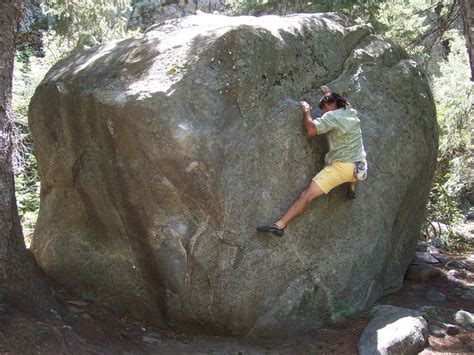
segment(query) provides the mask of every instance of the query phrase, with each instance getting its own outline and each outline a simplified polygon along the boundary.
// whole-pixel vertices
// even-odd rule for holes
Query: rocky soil
[[[345,322],[301,336],[288,338],[269,338],[241,339],[195,335],[185,335],[171,332],[163,329],[149,328],[145,325],[122,319],[105,307],[79,298],[63,288],[58,288],[57,295],[64,309],[62,316],[46,322],[24,317],[15,311],[0,308],[0,353],[13,354],[102,354],[125,353],[141,354],[154,353],[179,354],[199,353],[204,354],[356,354],[359,337],[371,319],[367,312],[355,316]],[[390,305],[422,311],[430,327],[429,344],[421,354],[460,353],[474,353],[474,333],[472,327],[459,317],[459,310],[474,313],[474,250],[469,253],[459,254],[449,254],[419,243],[417,256],[407,272],[407,279],[400,290],[380,299],[379,304]]]

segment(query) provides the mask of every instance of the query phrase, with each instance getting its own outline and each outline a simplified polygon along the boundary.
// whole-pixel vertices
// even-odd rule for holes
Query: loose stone
[[[462,310],[459,311],[455,313],[455,322],[465,328],[472,327],[470,328],[474,327],[474,315],[469,312]]]

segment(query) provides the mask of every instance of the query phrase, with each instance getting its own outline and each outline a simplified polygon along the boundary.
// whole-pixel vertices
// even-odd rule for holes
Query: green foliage
[[[468,237],[464,234],[453,229],[450,229],[448,234],[440,238],[441,242],[441,247],[448,251],[455,252],[464,252],[472,250],[474,247],[474,243],[473,239]]]
[[[16,52],[16,60],[18,63],[22,63],[24,65],[28,65],[29,63],[29,59],[36,54],[32,46],[26,46]]]
[[[470,128],[472,115],[471,103],[473,96],[473,88],[469,79],[470,69],[463,36],[458,30],[452,30],[445,33],[445,39],[449,41],[449,53],[445,59],[439,62],[439,75],[433,76],[432,83],[437,110],[438,121],[440,132],[440,144],[438,158],[438,165],[435,177],[434,186],[431,192],[427,208],[428,214],[425,229],[431,224],[438,222],[448,225],[448,230],[442,238],[443,247],[453,250],[459,250],[469,246],[466,239],[452,227],[462,223],[462,202],[464,193],[468,191],[473,181],[472,171],[468,165],[472,159],[472,132]]]
[[[334,311],[332,317],[333,321],[338,322],[340,321],[351,320],[355,319],[355,313],[352,309],[349,304],[343,301],[337,301],[334,306]]]
[[[371,23],[375,26],[379,25],[378,17],[381,10],[381,6],[387,1],[383,0],[368,0],[364,1],[360,0],[359,1],[345,0],[336,0],[334,1],[318,1],[308,2],[309,7],[308,12],[339,12],[354,18],[358,18]]]
[[[25,168],[25,172],[17,174],[15,182],[16,186],[16,194],[19,214],[20,216],[25,236],[27,236],[33,232],[37,217],[39,208],[39,186],[38,177],[29,176],[29,174],[37,171],[36,159],[33,154],[30,154],[28,164]]]
[[[127,31],[127,25],[128,19],[131,9],[130,0],[83,0],[79,1],[69,0],[44,0],[42,4],[42,8],[49,21],[51,28],[60,36],[67,39],[69,45],[75,48],[82,48],[96,45],[112,39],[124,37]]]
[[[428,202],[427,209],[428,213],[427,218],[428,223],[433,221],[440,222],[446,225],[454,224],[458,223],[462,221],[462,216],[461,212],[459,208],[459,204],[457,199],[449,194],[443,183],[435,182],[430,194]]]
[[[472,84],[469,80],[470,68],[464,40],[462,33],[456,30],[447,32],[446,37],[449,41],[449,46],[450,52],[446,59],[439,63],[440,75],[433,78],[433,89],[437,107],[438,121],[440,129],[440,154],[443,159],[450,161],[456,158],[461,157],[469,150],[470,138],[471,133],[468,128],[471,111],[471,104],[473,96]]]
[[[33,231],[39,208],[39,182],[37,162],[33,150],[33,143],[27,120],[28,106],[35,89],[39,84],[46,72],[56,60],[56,56],[53,56],[51,51],[47,50],[45,58],[39,58],[29,55],[25,55],[21,54],[16,56],[12,93],[12,110],[15,133],[14,136],[14,144],[15,150],[13,156],[13,160],[15,175],[15,179],[16,195],[19,215],[23,226],[24,233],[27,238]],[[54,44],[46,37],[45,45],[51,48]]]
[[[428,15],[428,9],[432,7],[424,0],[413,0],[409,1],[403,0],[392,0],[383,4],[380,8],[379,17],[376,29],[390,38],[409,51],[412,56],[416,56],[419,61],[427,55],[424,50],[424,46],[412,46],[411,44],[428,30],[428,25],[426,19]]]
[[[377,15],[381,5],[386,0],[368,0],[364,1],[344,0],[336,0],[332,1],[326,0],[309,1],[305,0],[242,0],[234,0],[233,5],[234,11],[238,13],[251,14],[273,13],[281,15],[298,12],[302,13],[325,12],[339,12],[355,18],[359,17],[372,22],[377,22]]]
[[[380,22],[385,28],[385,34],[405,48],[425,69],[430,78],[436,106],[440,137],[437,167],[433,187],[430,193],[424,230],[427,237],[434,237],[427,230],[438,222],[447,226],[447,230],[435,236],[440,246],[449,250],[460,250],[469,247],[469,241],[455,227],[463,222],[462,207],[463,194],[471,187],[473,179],[469,163],[472,159],[472,141],[470,125],[472,121],[471,105],[473,94],[472,84],[469,79],[470,69],[463,33],[455,27],[460,24],[457,20],[459,14],[454,0],[434,2],[423,0],[394,0],[381,5]]]

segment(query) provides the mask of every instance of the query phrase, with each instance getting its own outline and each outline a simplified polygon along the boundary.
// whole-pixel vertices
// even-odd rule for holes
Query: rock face
[[[146,33],[142,38],[123,40],[81,52],[60,62],[50,71],[36,92],[30,107],[30,123],[36,146],[42,183],[40,212],[32,247],[38,262],[49,275],[87,297],[106,303],[128,316],[178,328],[239,335],[286,334],[311,330],[365,308],[383,294],[399,288],[414,252],[432,175],[437,148],[437,130],[433,100],[425,77],[401,49],[372,34],[370,28],[334,14],[255,17],[201,15],[168,22]],[[359,112],[371,174],[358,188],[358,199],[346,202],[344,186],[313,202],[308,211],[287,228],[284,240],[255,232],[256,225],[279,217],[321,167],[327,148],[324,136],[311,139],[304,137],[299,99],[319,100],[319,86],[326,83],[347,98]]]

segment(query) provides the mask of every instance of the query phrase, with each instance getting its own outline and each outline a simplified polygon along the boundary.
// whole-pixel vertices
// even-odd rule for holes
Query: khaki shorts
[[[357,181],[354,175],[355,163],[345,163],[337,161],[322,169],[312,180],[316,182],[319,187],[327,194],[329,192],[334,188],[344,183],[353,183]]]

